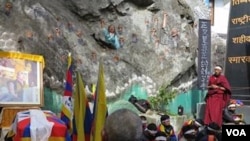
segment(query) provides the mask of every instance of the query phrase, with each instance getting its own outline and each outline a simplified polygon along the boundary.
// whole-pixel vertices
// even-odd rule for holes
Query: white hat
[[[222,70],[222,67],[220,66],[215,66],[214,69],[221,70]]]
[[[236,104],[232,104],[228,105],[228,108],[235,108],[236,106]]]

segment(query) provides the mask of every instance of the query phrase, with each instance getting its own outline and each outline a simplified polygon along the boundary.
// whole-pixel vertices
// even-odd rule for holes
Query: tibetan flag
[[[73,141],[90,141],[90,137],[92,124],[93,117],[90,109],[89,106],[85,89],[81,74],[78,72],[77,71],[77,76],[76,87],[74,95],[75,102],[74,105],[73,128],[74,126],[73,135]]]
[[[5,139],[5,140],[9,141],[32,141],[32,137],[31,133],[32,127],[33,126],[31,120],[32,116],[30,116],[30,112],[31,111],[28,110],[24,111],[18,112],[12,125]],[[64,122],[53,113],[50,111],[45,111],[46,110],[43,111],[48,122],[53,123],[52,129],[50,135],[48,139],[48,141],[70,141],[69,135],[67,130],[68,130]],[[35,120],[40,120],[38,119],[32,119]]]
[[[86,99],[86,109],[85,114],[84,125],[85,137],[85,141],[90,141],[91,130],[92,128],[93,116],[91,112],[87,98]]]
[[[72,124],[73,114],[73,107],[72,92],[72,88],[73,84],[72,75],[71,54],[69,54],[68,57],[68,66],[66,74],[66,81],[64,93],[62,107],[61,116],[61,120],[65,122],[70,133],[72,133],[73,128]]]
[[[102,62],[100,62],[99,67],[98,81],[97,84],[96,92],[94,104],[93,121],[91,139],[91,141],[102,141],[102,138],[101,133],[105,123],[107,112],[106,96],[105,93],[106,89],[105,86],[104,71],[103,67]]]

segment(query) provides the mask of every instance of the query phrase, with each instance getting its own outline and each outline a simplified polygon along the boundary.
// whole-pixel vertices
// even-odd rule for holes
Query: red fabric
[[[30,138],[30,130],[26,129],[30,127],[30,118],[27,118],[22,120],[17,123],[17,132],[13,139],[15,140],[13,141],[21,141],[23,137],[24,138],[26,137]],[[51,117],[47,117],[47,120],[54,123],[54,124],[53,128],[52,126],[51,137],[65,137],[67,133],[67,128],[65,124],[58,121],[58,123],[55,118]]]
[[[208,135],[208,141],[216,141],[215,137],[213,136],[215,135]]]
[[[223,109],[227,104],[230,99],[231,95],[231,88],[225,76],[221,75],[216,77],[217,76],[212,75],[209,79],[208,86],[215,85],[220,86],[218,87],[223,87],[227,90],[224,91],[218,88],[214,89],[212,88],[208,89],[208,92],[206,102],[205,116],[204,123],[207,124],[211,123],[212,122],[216,122],[220,127],[222,124],[222,115]]]
[[[21,141],[22,137],[24,136],[24,132],[27,127],[28,125],[29,127],[30,119],[31,118],[27,118],[23,120],[19,122],[18,121],[17,128],[17,132],[15,136],[14,135],[14,140],[17,141]]]

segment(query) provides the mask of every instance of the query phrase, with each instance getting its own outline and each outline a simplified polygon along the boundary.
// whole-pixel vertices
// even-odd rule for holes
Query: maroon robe
[[[229,84],[228,81],[225,76],[221,75],[217,76],[213,75],[209,78],[208,86],[215,85],[219,86],[220,87],[224,87],[225,89],[224,91],[218,88],[214,89],[209,87],[206,100],[206,107],[205,112],[204,123],[208,125],[209,123],[214,122],[216,122],[220,127],[222,124],[222,117],[223,109],[227,104],[229,101],[231,97],[231,89]]]

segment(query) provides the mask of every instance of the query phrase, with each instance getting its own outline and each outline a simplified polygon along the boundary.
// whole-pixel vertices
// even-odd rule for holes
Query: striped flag
[[[73,124],[74,128],[73,133],[73,141],[90,141],[90,136],[92,121],[92,115],[90,110],[85,90],[83,81],[80,72],[77,72],[76,89],[75,88],[74,99],[74,109]]]
[[[32,137],[30,131],[33,130],[32,127],[31,119],[32,118],[29,110],[21,111],[17,113],[10,129],[5,137],[1,137],[2,139],[1,141],[5,140],[6,141],[32,141]],[[58,118],[55,114],[50,111],[43,110],[42,112],[43,112],[45,116],[48,121],[49,122],[53,123],[53,126],[48,141],[70,141],[68,130],[63,121]]]
[[[102,62],[100,62],[99,66],[99,70],[97,86],[96,91],[94,104],[93,121],[91,139],[91,141],[102,141],[102,138],[101,133],[105,123],[107,112],[106,96],[105,93],[106,89],[105,86],[104,71]]]
[[[69,131],[70,135],[72,132],[72,128],[73,130],[72,124],[73,112],[73,108],[72,91],[72,87],[73,83],[72,76],[72,66],[71,62],[72,62],[71,54],[69,52],[68,59],[68,66],[66,74],[66,81],[64,93],[62,106],[61,115],[61,120],[65,122]]]

